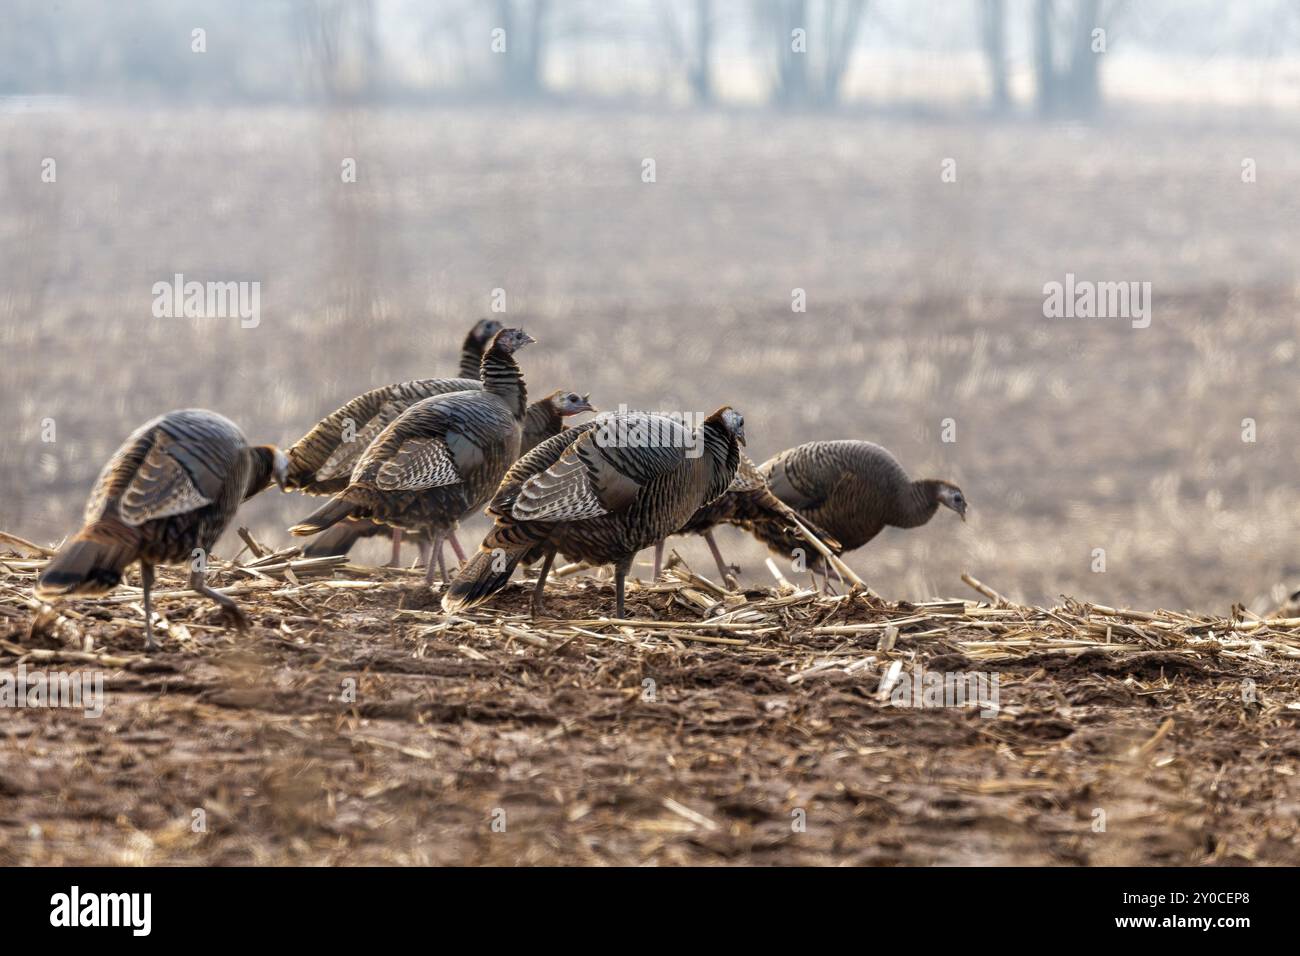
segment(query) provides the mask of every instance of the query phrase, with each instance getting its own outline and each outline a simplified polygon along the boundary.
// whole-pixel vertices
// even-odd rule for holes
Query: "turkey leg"
[[[549,574],[556,551],[552,549],[547,551],[538,578],[533,591],[531,603],[531,613],[533,620],[537,620],[544,613],[543,594],[545,583]]]
[[[390,560],[386,567],[399,568],[400,564],[402,532],[401,528],[393,528],[391,538],[391,553]]]
[[[191,589],[217,603],[232,620],[236,628],[242,631],[246,629],[249,625],[248,619],[233,599],[206,585],[204,578],[204,570],[192,570],[188,582]]]
[[[711,551],[719,572],[721,583],[725,586],[733,588],[738,587],[738,581],[729,571],[724,561],[723,557],[710,529],[704,532],[703,536]]]
[[[618,619],[625,619],[625,586],[627,573],[633,560],[629,557],[615,565],[616,589],[616,615]]]
[[[154,580],[154,570],[153,565],[141,561],[141,573],[145,620],[145,650],[150,651],[156,650],[158,645],[153,636],[152,619],[152,608],[151,591]]]

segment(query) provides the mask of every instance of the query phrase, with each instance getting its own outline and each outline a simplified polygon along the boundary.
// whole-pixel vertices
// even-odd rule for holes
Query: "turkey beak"
[[[526,332],[521,330],[521,346],[524,346],[536,343],[536,339]]]
[[[747,446],[744,427],[743,424],[736,429],[736,439],[741,446]]]
[[[599,410],[589,402],[589,393],[583,396],[577,406],[578,413],[587,412],[595,413]]]

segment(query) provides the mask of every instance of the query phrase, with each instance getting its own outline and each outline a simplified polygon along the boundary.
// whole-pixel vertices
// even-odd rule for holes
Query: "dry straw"
[[[606,616],[613,600],[608,588],[582,578],[549,582],[546,595],[557,618],[533,621],[524,608],[527,585],[522,582],[505,591],[497,602],[460,615],[446,616],[430,601],[427,609],[400,606],[419,588],[415,571],[356,567],[342,557],[303,559],[296,548],[275,550],[259,545],[241,528],[246,548],[234,561],[211,563],[209,576],[259,621],[328,621],[331,615],[365,613],[414,628],[416,635],[454,635],[462,645],[484,647],[500,641],[549,652],[587,642],[711,647],[738,652],[779,643],[791,651],[789,679],[834,670],[854,673],[868,668],[887,673],[893,661],[913,661],[939,651],[959,651],[974,667],[1050,656],[1119,660],[1152,651],[1171,663],[1241,662],[1266,667],[1290,666],[1300,655],[1300,618],[1259,618],[1237,606],[1231,618],[1166,610],[1140,611],[1064,599],[1053,609],[1017,604],[971,576],[962,580],[985,600],[885,601],[869,592],[853,572],[847,594],[828,594],[793,584],[770,562],[777,586],[734,590],[694,572],[674,552],[660,582],[635,585],[633,593],[653,600],[657,616],[617,620]],[[0,652],[11,657],[115,666],[144,655],[143,649],[116,647],[112,655],[96,648],[93,624],[140,632],[143,612],[140,589],[123,585],[110,595],[49,605],[32,597],[32,585],[51,551],[0,531],[8,555],[0,555],[0,624],[9,630]],[[209,620],[212,604],[182,586],[179,572],[163,570],[154,597],[156,611],[184,649],[188,622]],[[833,654],[823,652],[827,639],[836,643]],[[191,625],[218,631],[219,624]],[[340,604],[343,593],[355,599]]]

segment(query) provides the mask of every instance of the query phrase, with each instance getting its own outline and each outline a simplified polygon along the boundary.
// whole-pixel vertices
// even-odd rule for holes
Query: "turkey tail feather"
[[[384,525],[368,521],[353,519],[337,524],[324,531],[303,549],[303,556],[309,558],[332,556],[346,556],[354,545],[363,538],[390,532],[393,530]]]
[[[806,543],[798,531],[781,518],[769,517],[755,520],[748,523],[747,528],[753,536],[773,551],[787,557],[791,555],[793,551]]]
[[[335,498],[329,501],[298,523],[290,528],[290,533],[300,536],[312,535],[329,528],[353,514],[357,506],[349,502]]]
[[[745,523],[744,527],[760,541],[776,552],[788,557],[797,549],[801,549],[806,553],[810,564],[819,566],[823,559],[819,553],[807,554],[812,547],[790,518],[792,513],[836,555],[844,551],[840,542],[809,520],[794,512],[773,496],[766,496],[757,509],[758,513]]]
[[[524,553],[523,549],[510,553],[500,550],[478,552],[459,572],[441,601],[443,610],[448,613],[455,613],[477,606],[505,587]]]
[[[67,542],[51,559],[39,576],[35,591],[36,595],[41,598],[72,594],[98,594],[108,592],[119,584],[125,567],[135,558],[134,549],[127,543],[96,534],[93,528],[83,530]]]

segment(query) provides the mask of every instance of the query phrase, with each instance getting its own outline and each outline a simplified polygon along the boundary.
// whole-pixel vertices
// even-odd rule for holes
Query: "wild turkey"
[[[588,394],[581,394],[556,390],[541,400],[529,405],[525,415],[520,454],[525,454],[543,441],[560,433],[564,427],[564,419],[596,410],[590,403]]]
[[[735,477],[725,493],[712,502],[701,507],[676,534],[693,534],[703,536],[716,563],[721,582],[734,584],[735,580],[727,566],[712,533],[714,528],[724,523],[745,527],[759,521],[774,524],[807,547],[799,531],[789,520],[790,508],[773,495],[757,465],[742,452]],[[824,543],[834,551],[839,547],[835,539],[806,518],[803,523]],[[656,580],[661,570],[664,545],[662,540],[655,545],[653,575]]]
[[[289,463],[288,488],[315,495],[332,495],[346,487],[353,467],[372,439],[408,407],[418,401],[434,395],[481,388],[480,373],[481,358],[486,346],[501,329],[501,323],[491,319],[480,319],[469,331],[463,341],[459,369],[462,377],[416,380],[379,387],[354,398],[318,422],[309,432],[287,449]],[[394,564],[400,555],[400,532],[394,531]],[[383,533],[392,530],[374,523],[366,533]],[[460,553],[460,544],[453,538],[453,547]],[[329,554],[347,552],[324,551]]]
[[[529,405],[525,415],[521,445],[521,454],[530,450],[542,441],[560,432],[565,418],[596,410],[589,402],[589,395],[557,390],[541,400]],[[345,555],[362,538],[391,533],[394,544],[390,565],[398,565],[402,531],[372,520],[362,519],[350,519],[339,523],[316,536],[303,552],[306,557]],[[460,561],[465,561],[465,555],[453,532],[447,537]],[[472,384],[464,380],[439,380],[444,382],[455,381]]]
[[[440,559],[442,541],[468,513],[483,507],[518,454],[526,408],[526,387],[513,353],[535,340],[521,330],[505,329],[498,333],[482,362],[483,388],[424,398],[404,411],[371,442],[355,466],[349,483],[328,503],[289,530],[296,535],[313,535],[349,517],[371,518],[399,528],[425,531]],[[434,560],[427,560],[426,581],[432,582]]]
[[[517,563],[544,559],[533,595],[533,617],[542,614],[542,591],[556,552],[572,560],[615,565],[617,615],[624,617],[624,581],[636,552],[678,529],[700,507],[723,493],[734,478],[744,437],[743,418],[728,406],[715,411],[694,434],[674,418],[644,413],[606,414],[546,440],[511,468],[487,511],[495,520],[478,553],[457,575],[441,604],[450,614],[479,604],[504,587]]]
[[[480,319],[470,330],[463,341],[459,366],[459,378],[475,381],[479,381],[482,356],[489,344],[503,327],[501,323],[492,319]]]
[[[288,476],[289,488],[317,495],[333,495],[348,485],[352,468],[373,439],[405,410],[418,401],[437,395],[481,388],[481,362],[484,348],[502,328],[496,320],[480,320],[468,333],[462,347],[461,377],[415,380],[375,388],[349,401],[319,421],[310,431],[287,450],[290,466]]]
[[[243,499],[273,479],[283,487],[288,463],[285,455],[271,445],[249,446],[239,428],[225,417],[201,408],[173,411],[147,422],[132,434],[102,469],[85,509],[83,528],[63,545],[40,574],[35,590],[37,597],[104,594],[118,585],[127,564],[140,561],[144,600],[146,649],[154,650],[151,595],[155,565],[200,562],[189,576],[189,587],[219,604],[242,629],[247,621],[233,600],[204,584],[203,564]]]
[[[866,441],[842,440],[807,443],[780,453],[759,467],[773,495],[834,538],[833,553],[852,551],[873,539],[884,527],[913,528],[926,524],[942,504],[965,520],[967,502],[959,486],[940,479],[912,480],[892,454],[881,446]],[[780,521],[759,517],[749,519],[742,524],[775,552],[788,556],[797,548],[808,548],[805,542]],[[810,569],[824,564],[819,554],[807,563]]]

